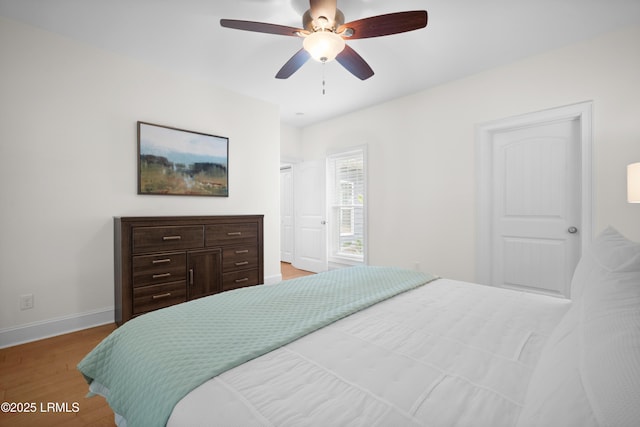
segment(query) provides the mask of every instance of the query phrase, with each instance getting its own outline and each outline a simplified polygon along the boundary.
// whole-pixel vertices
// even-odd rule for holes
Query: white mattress
[[[382,426],[494,426],[514,426],[520,414],[531,375],[545,341],[570,306],[570,301],[556,298],[444,279],[440,280],[385,301],[222,374],[194,390],[176,405],[168,423],[172,427],[199,426]]]

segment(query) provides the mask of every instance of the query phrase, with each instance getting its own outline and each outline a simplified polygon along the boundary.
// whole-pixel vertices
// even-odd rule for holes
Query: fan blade
[[[426,27],[428,16],[426,11],[409,11],[388,14],[365,18],[347,23],[339,27],[336,32],[339,33],[347,29],[351,29],[354,33],[347,39],[359,39],[383,36],[411,31]]]
[[[296,53],[293,57],[289,59],[279,71],[276,75],[276,79],[286,79],[289,77],[305,64],[310,57],[310,54],[303,48]]]
[[[346,45],[343,51],[337,55],[336,60],[346,69],[361,80],[365,80],[374,75],[374,72],[364,59],[354,50],[347,45]]]
[[[322,16],[326,18],[331,22],[335,20],[337,5],[337,0],[310,0],[310,9],[311,15],[314,20]]]
[[[307,31],[297,28],[267,23],[239,20],[221,19],[220,22],[221,26],[234,29],[264,33],[289,36],[299,36],[299,33]]]

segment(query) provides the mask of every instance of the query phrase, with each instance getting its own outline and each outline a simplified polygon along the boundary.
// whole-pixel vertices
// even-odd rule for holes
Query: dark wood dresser
[[[154,310],[227,290],[264,283],[263,262],[263,215],[241,215],[237,216],[182,216],[160,217],[114,217],[115,287],[115,320],[118,326],[138,315]]]

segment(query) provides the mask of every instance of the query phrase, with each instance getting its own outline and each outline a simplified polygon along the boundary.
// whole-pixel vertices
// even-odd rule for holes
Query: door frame
[[[280,169],[280,198],[281,206],[283,199],[287,199],[291,204],[292,209],[291,216],[291,234],[290,239],[285,239],[283,232],[283,213],[281,207],[280,217],[280,261],[282,262],[293,263],[295,255],[295,201],[293,191],[293,166],[290,162],[285,164],[281,164]],[[291,185],[286,194],[282,194],[282,175],[289,172]],[[291,248],[290,258],[284,260],[283,251],[283,247],[287,247],[287,244],[290,244]],[[288,242],[284,241],[286,240],[291,240]]]
[[[476,279],[478,283],[491,284],[491,251],[485,250],[492,245],[492,179],[493,137],[495,133],[523,128],[560,120],[579,120],[580,140],[581,220],[580,227],[581,253],[585,252],[593,239],[593,178],[592,155],[592,122],[593,100],[497,120],[476,125]]]

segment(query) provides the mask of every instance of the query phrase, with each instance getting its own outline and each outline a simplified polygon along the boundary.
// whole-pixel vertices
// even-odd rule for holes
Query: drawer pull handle
[[[235,265],[238,266],[248,265],[249,263],[248,261],[244,261],[242,262],[236,262]]]
[[[180,235],[175,235],[173,236],[163,236],[162,240],[165,241],[181,240],[182,236]]]
[[[246,282],[250,279],[248,278],[245,277],[245,278],[235,280],[235,283],[239,283]]]
[[[171,275],[171,273],[163,273],[161,274],[156,274],[152,275],[152,278],[155,279],[159,278],[170,277]]]
[[[189,269],[189,285],[193,285],[194,283],[194,271],[193,269]]]
[[[242,233],[240,232],[228,232],[227,235],[230,236],[241,236]]]
[[[171,293],[169,292],[166,293],[157,295],[153,295],[152,298],[153,299],[159,299],[169,297],[171,296]]]
[[[247,249],[243,250],[237,250],[236,249],[235,254],[244,254],[249,253],[249,250]]]
[[[170,263],[171,261],[170,257],[165,259],[162,259],[152,260],[152,264]]]

